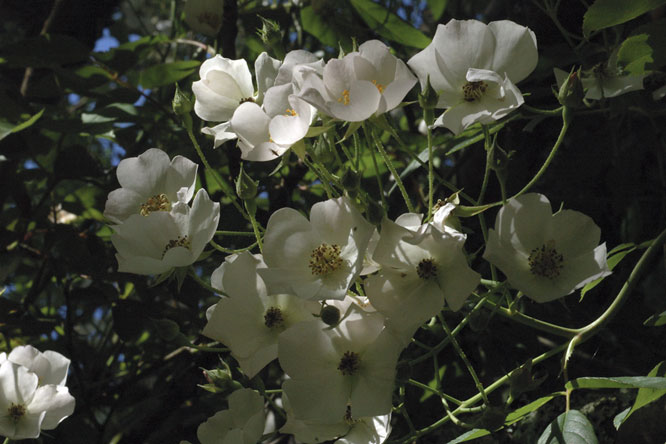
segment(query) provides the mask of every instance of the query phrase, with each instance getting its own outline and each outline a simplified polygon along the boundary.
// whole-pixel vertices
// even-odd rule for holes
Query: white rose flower
[[[217,122],[228,121],[237,107],[242,103],[256,100],[256,95],[252,81],[252,77],[245,59],[233,60],[217,55],[201,63],[200,72],[200,80],[192,83],[192,90],[196,98],[194,108],[195,114],[203,120]]]
[[[75,400],[69,393],[67,387],[53,384],[40,385],[38,375],[30,371],[25,367],[6,359],[0,366],[0,434],[10,439],[22,439],[37,438],[42,430],[52,430],[64,419],[73,413],[75,405]]]
[[[372,116],[384,113],[397,107],[416,82],[416,79],[403,62],[391,54],[388,47],[378,40],[372,40],[362,44],[357,52],[348,53],[341,59],[332,59],[326,64],[322,76],[313,71],[303,72],[303,84],[299,96],[325,114],[341,120],[353,122],[360,122]]]
[[[444,126],[456,134],[475,123],[489,124],[503,117],[524,103],[524,99],[515,84],[527,77],[535,68],[538,58],[535,34],[527,28],[507,20],[492,22],[487,25],[475,20],[460,21],[455,19],[444,25],[439,24],[431,44],[407,62],[417,75],[423,89],[428,78],[433,88],[440,95],[436,108],[448,108],[436,121],[434,126]]]
[[[384,318],[378,313],[371,313],[355,308],[353,313],[349,314],[335,328],[325,327],[320,321],[304,322],[294,325],[279,336],[278,351],[280,364],[290,378],[283,383],[283,390],[288,397],[296,419],[326,424],[334,424],[344,420],[388,414],[392,407],[392,397],[397,359],[402,348],[396,339],[384,329]]]
[[[247,376],[251,379],[264,367],[278,356],[277,347],[279,335],[295,323],[313,319],[312,313],[318,313],[320,306],[315,302],[309,302],[288,294],[267,295],[265,284],[256,272],[262,261],[254,257],[248,252],[240,253],[232,262],[225,262],[222,286],[229,297],[223,298],[216,304],[208,323],[201,333],[228,346],[234,356]]]
[[[295,417],[287,396],[283,393],[283,401],[287,415],[287,421],[280,430],[283,433],[293,434],[297,441],[308,444],[335,440],[333,444],[383,444],[390,434],[390,422],[391,414],[372,417],[356,418],[346,418],[336,423],[330,424],[324,424],[316,422],[300,420]]]
[[[156,211],[169,211],[176,202],[188,203],[193,198],[198,165],[183,156],[175,156],[171,161],[165,152],[159,149],[152,148],[137,157],[123,159],[118,165],[116,174],[121,187],[111,192],[108,197],[103,215],[115,223],[120,223],[135,213],[145,216]]]
[[[229,409],[218,412],[198,427],[197,436],[201,444],[256,444],[263,434],[265,421],[264,400],[256,391],[246,388],[234,391],[228,398]]]
[[[607,265],[605,243],[599,245],[600,237],[600,229],[591,218],[579,212],[571,210],[563,210],[553,214],[549,200],[542,194],[530,193],[510,200],[501,208],[496,217],[495,229],[489,229],[487,245],[483,257],[502,271],[511,285],[536,302],[547,302],[569,294],[587,283],[611,273]]]
[[[230,122],[230,128],[237,135],[239,140],[238,145],[242,152],[241,158],[252,161],[267,161],[272,160],[282,155],[295,143],[302,139],[306,134],[312,121],[313,116],[311,106],[294,95],[290,95],[285,106],[280,110],[280,114],[272,115],[266,112],[266,107],[262,108],[255,103],[244,103],[236,110]],[[267,91],[265,98],[265,105],[270,99],[272,88]]]
[[[380,312],[387,316],[387,327],[396,333],[404,341],[408,341],[421,324],[441,311],[445,302],[454,311],[459,310],[466,299],[480,281],[480,275],[469,267],[462,248],[464,239],[441,231],[429,224],[417,231],[409,228],[410,224],[420,222],[420,216],[409,213],[398,218],[397,223],[385,220],[382,225],[381,236],[372,258],[382,266],[380,272],[367,278],[364,287],[371,304]]]
[[[111,240],[117,251],[116,257],[119,264],[119,271],[145,275],[165,273],[175,267],[187,266],[195,262],[203,251],[204,247],[212,238],[218,225],[220,214],[220,205],[211,201],[206,191],[202,189],[197,192],[191,208],[186,204],[181,202],[176,203],[170,212],[154,212],[147,216],[133,215],[121,224],[113,226],[115,233],[111,236]]]
[[[267,268],[258,270],[267,285],[270,294],[286,293],[293,294],[304,299],[318,300],[331,299],[344,299],[348,289],[360,272],[363,266],[364,253],[373,228],[345,196],[313,204],[309,221],[295,209],[283,208],[272,214],[268,222],[264,239],[264,258]]]
[[[16,364],[21,365],[37,375],[39,379],[39,385],[53,384],[59,386],[64,386],[67,376],[70,360],[61,354],[54,351],[48,350],[42,353],[30,344],[25,346],[17,346],[9,354],[6,359]]]

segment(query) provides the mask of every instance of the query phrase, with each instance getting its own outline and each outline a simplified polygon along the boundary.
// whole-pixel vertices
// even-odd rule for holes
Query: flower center
[[[253,102],[254,104],[255,100],[251,97],[246,97],[248,98],[241,98],[239,102],[239,105],[247,102]]]
[[[346,89],[342,91],[341,96],[342,97],[338,98],[338,102],[343,104],[344,105],[348,105],[350,101],[350,96],[349,98],[350,93],[349,90]]]
[[[382,84],[379,84],[376,80],[372,80],[372,82],[376,87],[380,93],[381,94],[382,94],[385,88]]]
[[[297,116],[297,112],[293,109],[291,108],[287,108],[285,114],[288,116]]]
[[[470,102],[476,101],[481,98],[487,89],[487,85],[484,81],[470,82],[468,81],[462,88],[465,101]]]
[[[354,374],[359,369],[360,365],[360,358],[358,354],[350,351],[346,351],[341,358],[341,359],[337,368],[342,374],[346,376],[350,376]]]
[[[313,275],[326,275],[338,269],[342,265],[343,261],[340,255],[340,246],[336,244],[329,245],[323,242],[321,245],[313,250],[310,256],[309,265]]]
[[[169,200],[166,194],[162,193],[161,194],[155,195],[149,198],[145,203],[141,204],[140,209],[140,214],[143,216],[148,216],[150,213],[158,211],[171,211],[171,205]]]
[[[271,307],[267,309],[264,315],[264,322],[267,328],[281,328],[284,324],[284,318],[282,312],[279,308],[275,307]]]
[[[433,258],[427,258],[420,261],[416,268],[418,277],[424,280],[429,280],[427,279],[433,278],[437,276],[437,264]]]
[[[26,411],[25,407],[21,404],[16,405],[18,404],[11,403],[9,409],[8,407],[8,412],[9,416],[14,423],[16,423],[25,415]]]
[[[191,249],[191,242],[188,236],[184,235],[185,236],[179,236],[175,239],[170,240],[166,245],[163,250],[162,259],[167,252],[167,251],[175,247],[183,247],[189,250]]]
[[[534,275],[551,279],[554,279],[558,277],[563,266],[563,256],[555,249],[553,240],[549,240],[543,245],[532,250],[528,259],[530,270]]]
[[[352,425],[358,422],[360,421],[358,420],[353,419],[352,414],[351,408],[351,404],[347,404],[345,413],[343,417],[343,419],[348,425]]]

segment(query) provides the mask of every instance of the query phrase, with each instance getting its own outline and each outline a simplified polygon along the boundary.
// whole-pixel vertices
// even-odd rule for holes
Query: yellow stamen
[[[383,93],[385,87],[377,82],[376,80],[372,80],[372,82],[376,87],[380,93],[380,94],[384,94]]]
[[[288,108],[286,110],[286,115],[296,116],[298,115],[297,113],[294,109]]]
[[[165,193],[160,193],[162,194],[152,196],[148,199],[146,203],[141,204],[140,209],[140,214],[143,216],[147,216],[151,213],[157,211],[171,211],[171,205],[169,200]]]
[[[338,98],[338,102],[343,104],[344,105],[348,105],[350,101],[350,99],[349,94],[350,96],[349,90],[346,89],[342,91],[341,96],[342,97]]]

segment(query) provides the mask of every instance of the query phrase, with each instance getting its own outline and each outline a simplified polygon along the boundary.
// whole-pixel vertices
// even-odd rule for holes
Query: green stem
[[[492,307],[494,311],[505,317],[527,326],[531,327],[544,332],[567,338],[571,338],[578,333],[577,329],[563,327],[533,318],[516,311],[513,311],[507,308],[502,307],[498,304],[488,299],[487,303]]]
[[[557,139],[552,148],[548,156],[535,176],[517,193],[510,198],[518,197],[528,191],[541,177],[545,172],[555,156],[564,139],[566,133],[569,127],[569,118],[565,116],[565,112],[562,108],[562,114],[563,124]],[[491,203],[473,206],[462,206],[461,208],[468,212],[483,211],[492,207],[502,205],[503,201],[499,201]]]
[[[315,164],[314,164],[305,157],[304,156],[303,160],[306,165],[317,177],[321,183],[327,195],[328,199],[332,199],[335,194],[325,178],[324,178],[322,174],[316,166]]]
[[[531,106],[524,102],[522,106],[521,104],[521,109],[528,111],[532,113],[545,115],[554,116],[561,114],[563,107],[559,107],[555,109],[551,110],[546,110],[535,108]]]
[[[357,172],[358,172],[357,165],[355,165],[355,161],[354,158],[347,147],[346,147],[344,143],[340,142],[338,144],[347,158],[350,164],[352,171]],[[357,137],[355,133],[353,136],[354,138],[354,142],[357,143]]]
[[[229,352],[229,348],[224,348],[201,346],[193,344],[189,344],[185,347],[192,348],[193,348],[199,351],[210,352],[220,353],[224,353]]]
[[[394,178],[398,187],[407,206],[409,212],[414,213],[415,210],[407,192],[405,188],[401,178],[387,154],[381,142],[376,135],[373,129],[369,130],[372,139],[384,162]],[[364,123],[363,127],[366,134],[368,130]]]
[[[255,211],[250,211],[248,208],[247,203],[245,200],[244,205],[250,220],[256,240],[256,244],[258,245],[260,251],[263,255],[263,248],[262,239],[259,226],[255,216],[256,206],[255,207]]]
[[[523,194],[529,190],[541,177],[545,172],[555,156],[564,139],[569,127],[569,119],[566,115],[564,108],[562,110],[562,120],[563,122],[562,127],[557,139],[550,152],[540,169],[530,182],[524,186],[522,190],[521,190],[513,196],[514,198],[519,196]]]
[[[215,232],[215,235],[224,236],[240,236],[255,237],[255,232],[235,231],[219,230]]]
[[[238,249],[230,249],[223,247],[212,240],[208,242],[212,247],[221,252],[223,252],[229,254],[233,254],[240,253],[244,251],[248,251],[257,246],[257,242],[256,241],[250,245],[246,247]]]
[[[413,379],[410,379],[406,382],[411,385],[419,388],[425,391],[431,392],[436,395],[447,400],[456,404],[457,405],[461,405],[462,401],[455,398],[449,395],[427,385]]]
[[[227,197],[240,213],[248,220],[248,215],[243,209],[237,201],[235,194],[230,191],[230,185],[220,176],[217,173],[210,165],[195,137],[192,130],[191,125],[184,124],[187,133],[195,149],[205,168],[210,171],[213,178]]]
[[[579,343],[585,341],[591,337],[607,322],[613,317],[637,285],[646,271],[646,267],[666,242],[666,228],[660,234],[652,243],[643,254],[634,267],[629,277],[626,281],[616,297],[604,313],[588,325],[577,330],[577,334],[581,337]]]
[[[470,316],[477,311],[483,306],[486,301],[485,299],[481,299],[476,305],[463,319],[454,329],[451,334],[446,337],[439,343],[433,347],[428,352],[409,361],[406,361],[412,366],[428,359],[432,356],[436,356],[451,340],[451,337],[456,337],[469,321]]]
[[[432,217],[433,205],[434,181],[433,151],[432,134],[432,130],[430,126],[431,125],[427,125],[427,137],[428,159],[428,210],[426,218],[429,219]]]
[[[445,416],[430,425],[423,428],[414,433],[412,433],[405,437],[390,441],[391,442],[386,444],[405,444],[414,442],[419,437],[427,434],[441,427],[450,421],[449,417]],[[537,364],[559,353],[567,348],[569,342],[566,342],[532,359],[532,365]],[[451,413],[455,414],[464,412],[471,406],[477,403],[483,399],[480,392],[464,401]],[[509,372],[485,388],[485,392],[489,394],[501,387],[509,381],[511,372]]]
[[[451,342],[454,348],[460,357],[463,361],[469,372],[475,384],[477,389],[481,395],[484,401],[484,404],[488,405],[489,403],[485,389],[482,384],[476,372],[471,363],[467,357],[465,353],[460,346],[456,338],[451,336],[451,331],[446,323],[441,313],[438,317],[443,328],[447,335],[451,337]]]
[[[387,211],[388,206],[387,205],[386,199],[384,194],[384,190],[380,173],[379,175],[378,163],[376,158],[375,151],[370,147],[369,138],[368,141],[368,148],[371,154],[371,158],[372,160],[379,191],[380,198],[382,203],[382,207],[384,208],[384,211]],[[367,132],[366,135],[367,138]]]

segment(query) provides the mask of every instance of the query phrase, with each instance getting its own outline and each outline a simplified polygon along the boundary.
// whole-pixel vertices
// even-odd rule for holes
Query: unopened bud
[[[240,171],[236,181],[236,192],[239,197],[244,200],[251,199],[255,197],[257,193],[257,188],[258,182],[253,180],[244,170],[242,164],[241,165]]]
[[[324,164],[332,162],[335,158],[334,154],[331,150],[327,142],[321,139],[316,143],[314,145],[313,152],[315,160],[319,162]]]
[[[182,116],[191,112],[194,106],[192,102],[188,96],[180,90],[180,89],[177,83],[176,86],[175,93],[172,102],[172,106],[173,110],[177,115]]]
[[[418,94],[418,98],[419,104],[424,111],[424,120],[427,126],[431,126],[434,122],[434,114],[433,110],[436,108],[438,100],[438,94],[434,89],[431,84],[428,76],[426,80],[426,83],[422,91]]]
[[[583,86],[580,77],[580,68],[577,70],[572,69],[564,82],[559,89],[557,98],[561,105],[566,107],[577,108],[581,106],[584,95]]]
[[[340,310],[336,307],[331,305],[327,305],[321,308],[320,315],[320,319],[326,324],[330,326],[335,326],[339,323],[341,316]]]

